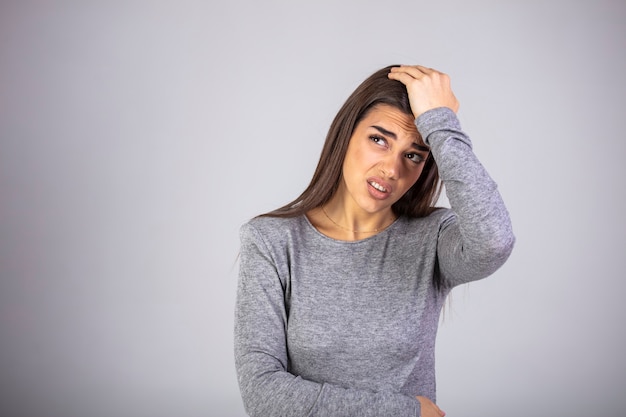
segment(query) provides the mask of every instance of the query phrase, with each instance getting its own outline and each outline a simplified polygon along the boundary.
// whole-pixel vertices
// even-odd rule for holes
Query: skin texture
[[[450,79],[448,75],[432,69],[417,65],[415,66],[407,66],[393,67],[388,76],[391,79],[402,82],[407,88],[410,104],[415,118],[417,118],[423,113],[431,109],[439,107],[448,107],[456,113],[459,108],[459,103],[451,89],[450,83]]]
[[[356,240],[369,236],[391,224],[395,220],[391,207],[416,181],[422,170],[429,151],[417,131],[412,117],[393,107],[384,105],[374,107],[357,126],[351,138],[343,165],[342,176],[339,188],[331,200],[324,208],[325,214],[317,212],[318,228],[331,237],[343,240]]]
[[[421,406],[421,410],[420,417],[443,417],[447,414],[441,410],[438,406],[429,399],[425,397],[421,396],[417,396]]]

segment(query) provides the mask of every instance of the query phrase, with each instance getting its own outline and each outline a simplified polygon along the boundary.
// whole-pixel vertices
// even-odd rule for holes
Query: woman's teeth
[[[368,183],[376,189],[382,192],[387,192],[386,188],[385,188],[381,185],[374,181],[372,181]]]

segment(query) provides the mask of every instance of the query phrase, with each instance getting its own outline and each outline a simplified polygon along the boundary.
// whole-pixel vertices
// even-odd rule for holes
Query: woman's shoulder
[[[281,229],[294,227],[292,226],[299,224],[304,216],[288,217],[278,217],[266,215],[261,215],[263,216],[258,216],[251,219],[242,226],[245,227],[251,227],[255,228],[259,230],[280,228]]]
[[[408,227],[421,227],[426,226],[439,225],[447,221],[455,216],[453,211],[449,208],[443,207],[437,207],[429,214],[427,216],[414,218],[408,218],[406,223]]]
[[[450,221],[454,221],[455,216],[451,209],[445,208],[438,208],[424,217],[413,217],[403,216],[397,221],[397,225],[392,230],[394,238],[407,244],[421,243],[431,240],[437,240],[442,229],[448,226]]]
[[[307,221],[304,215],[293,217],[284,217],[262,216],[256,217],[243,224],[240,231],[242,238],[254,235],[266,241],[278,241],[282,240],[287,236],[292,234],[301,232]]]

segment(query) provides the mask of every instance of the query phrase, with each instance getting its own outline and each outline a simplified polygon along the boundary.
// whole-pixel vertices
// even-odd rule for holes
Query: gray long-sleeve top
[[[440,311],[445,298],[453,286],[489,276],[504,263],[513,248],[514,238],[508,213],[493,181],[472,152],[470,139],[462,132],[456,115],[448,108],[437,108],[422,114],[416,121],[417,128],[434,155],[452,209],[441,209],[424,218],[417,219],[402,217],[385,230],[369,238],[353,242],[333,240],[317,231],[304,216],[286,219],[267,217],[255,218],[242,227],[240,269],[235,318],[235,359],[241,393],[246,410],[251,417],[304,416],[416,417],[420,415],[420,406],[415,396],[422,395],[435,401],[435,341]],[[436,274],[444,285],[438,287],[433,283]]]

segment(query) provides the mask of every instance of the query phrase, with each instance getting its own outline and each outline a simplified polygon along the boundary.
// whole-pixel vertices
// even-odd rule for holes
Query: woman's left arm
[[[437,253],[441,276],[448,285],[456,285],[485,277],[493,273],[508,259],[515,241],[509,215],[495,183],[472,151],[470,139],[462,131],[455,113],[446,107],[432,109],[422,114],[416,121],[418,129],[429,146],[438,167],[440,176],[445,186],[446,193],[454,214],[445,218],[440,227]]]
[[[438,245],[438,261],[443,280],[450,286],[486,277],[496,271],[509,257],[515,241],[508,212],[497,189],[496,184],[473,153],[470,138],[462,131],[456,115],[459,105],[451,89],[449,76],[435,70],[420,66],[400,66],[392,69],[388,78],[402,82],[407,88],[412,111],[416,119],[416,125],[425,143],[430,146],[454,214],[447,217],[441,224]]]

